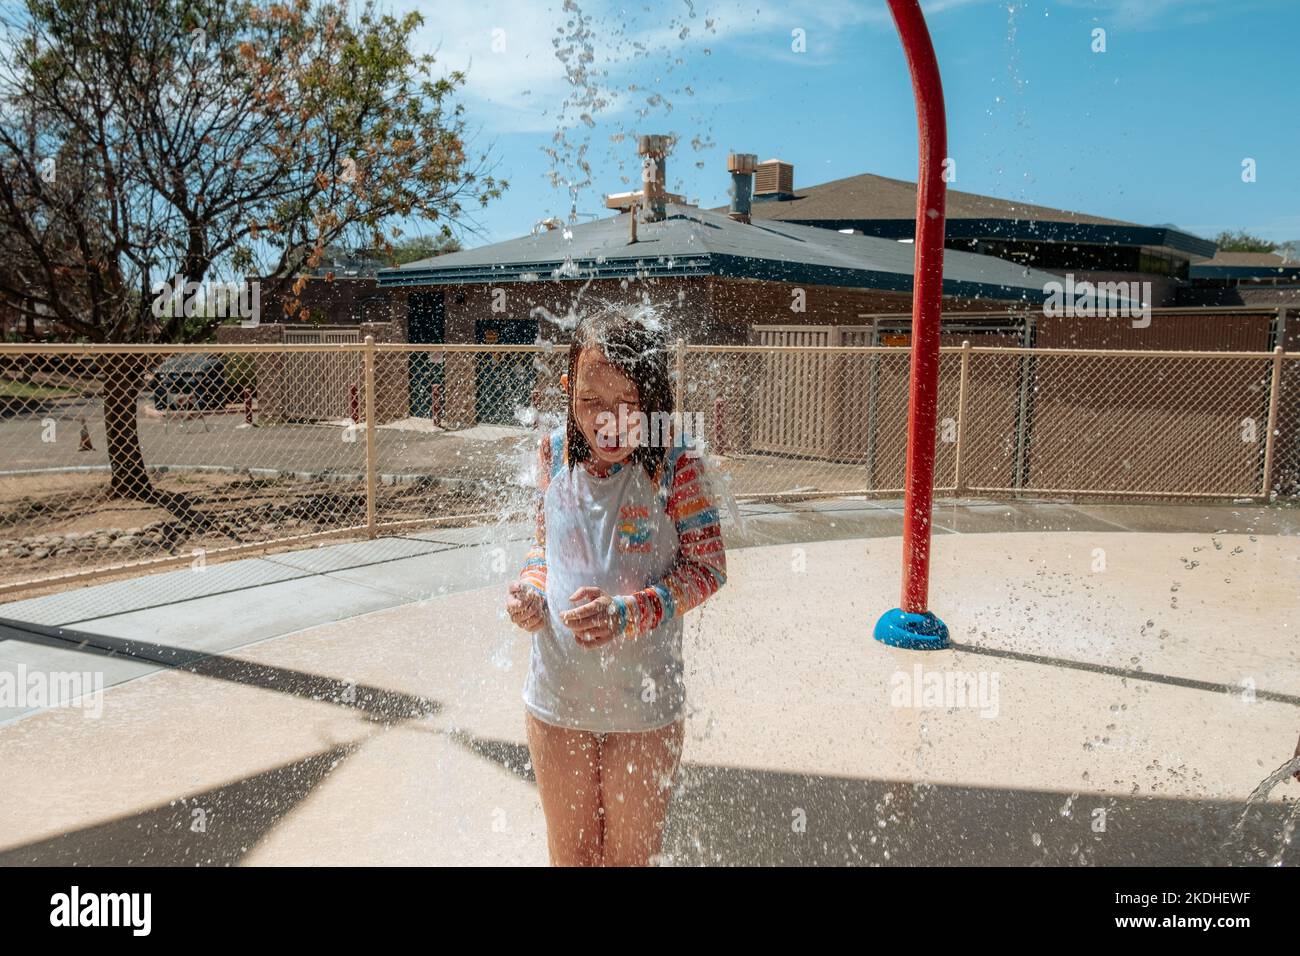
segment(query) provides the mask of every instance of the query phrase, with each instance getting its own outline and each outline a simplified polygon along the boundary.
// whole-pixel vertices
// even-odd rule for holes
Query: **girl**
[[[682,617],[725,583],[725,555],[717,508],[708,496],[698,453],[670,429],[654,429],[674,412],[666,333],[650,309],[612,306],[583,319],[575,330],[564,386],[568,405],[565,425],[543,439],[539,454],[541,497],[537,512],[537,536],[519,580],[510,586],[507,608],[513,622],[533,634],[530,670],[523,690],[529,746],[547,825],[552,865],[648,865],[661,848],[664,818],[680,756],[684,729]]]

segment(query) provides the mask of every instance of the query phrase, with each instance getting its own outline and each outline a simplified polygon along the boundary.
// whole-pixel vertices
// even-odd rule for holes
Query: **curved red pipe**
[[[946,120],[941,79],[928,29],[918,0],[888,0],[910,69],[918,121],[919,160],[914,260],[914,280],[910,386],[903,537],[903,577],[901,610],[912,613],[924,613],[927,609],[938,386],[939,349],[946,197],[943,163],[946,157]]]

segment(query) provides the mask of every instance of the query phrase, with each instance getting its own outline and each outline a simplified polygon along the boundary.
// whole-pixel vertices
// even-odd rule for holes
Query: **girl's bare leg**
[[[592,733],[567,729],[548,724],[525,711],[529,749],[547,826],[548,847],[551,864],[555,866],[597,866],[601,863],[600,770],[598,737]]]
[[[647,866],[661,850],[666,811],[672,795],[672,786],[680,760],[684,731],[684,719],[659,730],[642,733],[611,733],[606,736],[601,749],[600,782],[604,812],[604,838],[601,861],[607,866]]]

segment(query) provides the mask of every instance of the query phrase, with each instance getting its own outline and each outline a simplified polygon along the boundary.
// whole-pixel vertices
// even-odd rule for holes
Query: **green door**
[[[408,301],[408,341],[413,344],[444,343],[445,327],[444,300],[442,292],[417,292],[410,295]],[[427,352],[411,352],[409,358],[409,414],[416,417],[431,418],[433,386],[443,383],[443,363]]]
[[[535,354],[530,352],[487,352],[478,354],[476,360],[476,406],[478,423],[517,424],[515,408],[530,405],[536,377],[534,366]],[[490,345],[531,345],[537,341],[537,321],[532,320],[481,319],[476,322],[476,343]]]

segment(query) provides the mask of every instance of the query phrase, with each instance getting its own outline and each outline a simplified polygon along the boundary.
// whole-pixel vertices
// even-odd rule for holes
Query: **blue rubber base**
[[[945,624],[930,611],[923,614],[909,613],[896,608],[883,614],[874,628],[874,639],[888,645],[908,649],[933,650],[945,649],[950,646],[949,633]]]

